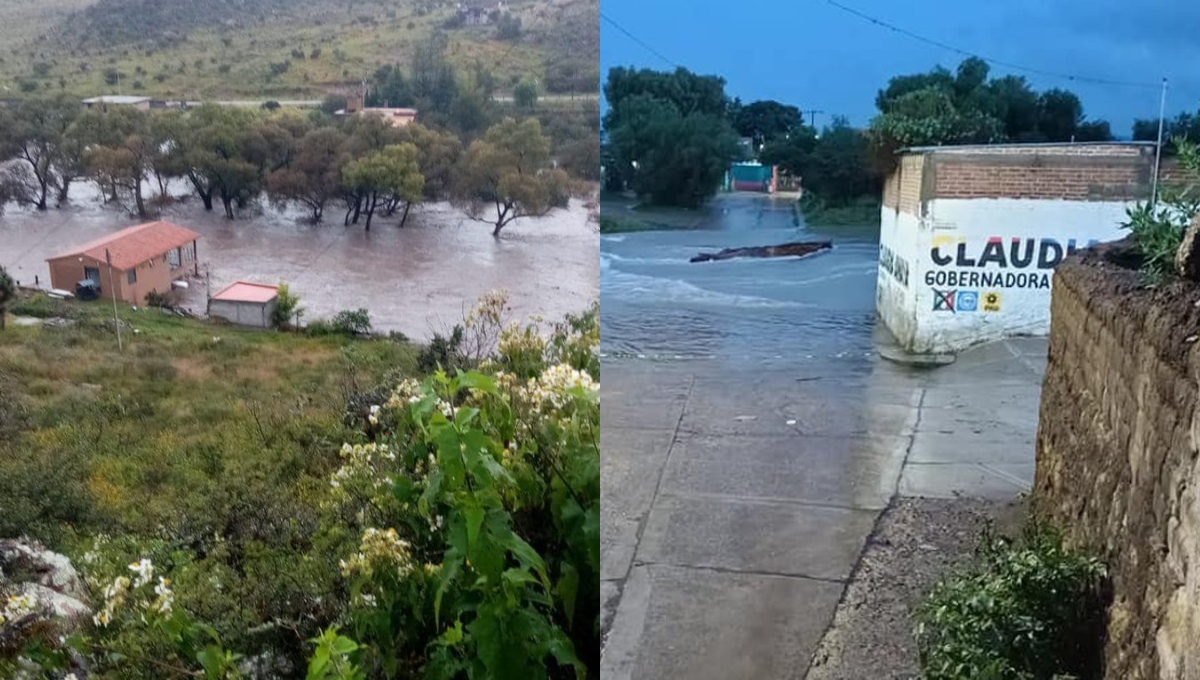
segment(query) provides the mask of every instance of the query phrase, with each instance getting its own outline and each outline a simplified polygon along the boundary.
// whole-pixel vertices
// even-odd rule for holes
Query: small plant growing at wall
[[[1187,139],[1176,139],[1175,144],[1177,148],[1180,168],[1188,175],[1190,181],[1178,186],[1168,186],[1161,189],[1158,203],[1143,202],[1127,210],[1128,220],[1123,226],[1130,230],[1133,242],[1142,256],[1142,272],[1148,285],[1157,285],[1173,277],[1176,255],[1183,241],[1185,232],[1200,210],[1200,186],[1196,183],[1200,175],[1200,145]]]
[[[1067,678],[1092,677],[1098,667],[1103,644],[1105,566],[1094,558],[1067,550],[1057,532],[1033,520],[1016,542],[986,533],[974,566],[939,583],[918,609],[916,634],[921,666],[925,680],[965,680],[973,678]]]
[[[295,323],[297,323],[304,310],[299,306],[300,300],[298,296],[291,292],[287,284],[281,283],[277,289],[276,305],[272,315],[272,325],[278,329],[288,329]]]

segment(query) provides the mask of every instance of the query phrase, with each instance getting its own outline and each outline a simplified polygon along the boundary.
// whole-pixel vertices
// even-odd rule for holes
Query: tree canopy
[[[871,140],[876,159],[884,170],[892,167],[895,150],[910,146],[973,143],[1025,142],[1110,141],[1113,137],[1107,122],[1086,120],[1082,103],[1075,93],[1057,88],[1038,93],[1022,76],[1006,76],[989,80],[990,66],[975,56],[962,61],[954,74],[941,66],[925,73],[895,76],[875,98],[879,114],[871,123]]]
[[[470,218],[494,225],[493,236],[499,236],[503,228],[517,218],[544,215],[566,202],[568,194],[568,181],[564,172],[550,167],[550,144],[536,119],[517,120],[509,118],[491,127],[483,137],[471,144],[463,161],[455,191],[455,199],[465,210]]]
[[[615,174],[623,185],[655,204],[695,207],[715,195],[730,161],[738,152],[737,135],[728,118],[731,104],[724,92],[724,80],[714,76],[700,76],[681,68],[671,73],[615,68],[610,71],[604,89],[610,108],[604,119],[604,128],[609,137]]]

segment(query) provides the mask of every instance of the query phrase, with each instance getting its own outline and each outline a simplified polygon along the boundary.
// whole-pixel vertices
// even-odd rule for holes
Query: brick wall
[[[1102,249],[1071,257],[1057,268],[1053,288],[1049,361],[1042,391],[1034,504],[1065,532],[1070,544],[1086,547],[1105,560],[1112,572],[1114,596],[1105,651],[1107,679],[1134,680],[1200,678],[1200,578],[1200,352],[1192,337],[1200,331],[1199,289],[1192,284],[1175,284],[1150,291],[1141,284],[1137,273],[1105,261]]]
[[[1153,166],[1153,149],[1120,145],[1026,146],[1016,145],[930,151],[933,193],[938,198],[1007,198],[1123,201],[1140,199],[1149,195]]]
[[[883,205],[888,208],[901,211],[920,216],[921,190],[924,164],[925,160],[924,156],[916,154],[906,154],[899,159],[898,167],[885,178],[883,190]]]

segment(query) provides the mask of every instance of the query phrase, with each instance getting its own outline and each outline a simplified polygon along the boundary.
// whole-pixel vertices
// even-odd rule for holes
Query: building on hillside
[[[487,25],[491,23],[494,17],[504,12],[506,8],[503,2],[470,2],[466,3],[459,3],[457,7],[458,16],[464,25],[470,26]]]
[[[190,272],[198,276],[197,244],[200,234],[170,222],[157,221],[134,226],[81,245],[48,259],[52,288],[72,291],[80,281],[89,280],[96,284],[101,297],[120,300],[129,304],[143,304],[151,292],[166,294],[171,290],[174,282],[185,278]]]
[[[277,306],[278,286],[241,281],[237,281],[210,297],[208,301],[208,313],[210,317],[219,318],[240,325],[269,329],[272,325],[272,317]]]
[[[416,121],[418,110],[411,108],[374,107],[365,107],[365,97],[361,95],[352,95],[347,98],[346,108],[335,112],[335,116],[360,115],[371,115],[380,117],[394,127],[401,127],[406,126]]]
[[[105,95],[82,100],[84,107],[89,109],[94,108],[104,109],[110,106],[127,106],[145,111],[151,108],[151,97],[133,96]]]
[[[913,148],[899,151],[896,167],[884,181],[876,303],[879,316],[905,350],[915,353],[956,352],[978,343],[1021,335],[1045,335],[1049,329],[1050,292],[1054,266],[1075,249],[1122,238],[1127,208],[1150,196],[1156,144],[1136,142],[1104,142],[1100,143],[1014,144]]]

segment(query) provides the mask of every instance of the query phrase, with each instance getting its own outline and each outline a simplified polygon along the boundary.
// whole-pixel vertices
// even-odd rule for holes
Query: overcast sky
[[[1002,62],[1037,70],[1097,79],[1148,84],[1138,87],[1083,82],[1027,72],[992,64],[992,75],[1024,74],[1037,91],[1059,86],[1074,91],[1082,99],[1087,117],[1109,120],[1117,136],[1128,137],[1134,118],[1157,118],[1161,78],[1168,77],[1167,115],[1200,110],[1200,0],[909,0],[836,0],[842,5],[920,36]],[[827,123],[831,114],[846,115],[854,125],[866,125],[874,114],[874,95],[894,75],[927,71],[938,63],[953,70],[964,56],[879,26],[834,6],[827,0],[601,0],[601,12],[668,60],[699,73],[725,76],[728,93],[745,101],[772,99],[826,113],[816,115],[818,125]],[[602,19],[601,74],[616,65],[669,69],[673,66]]]

